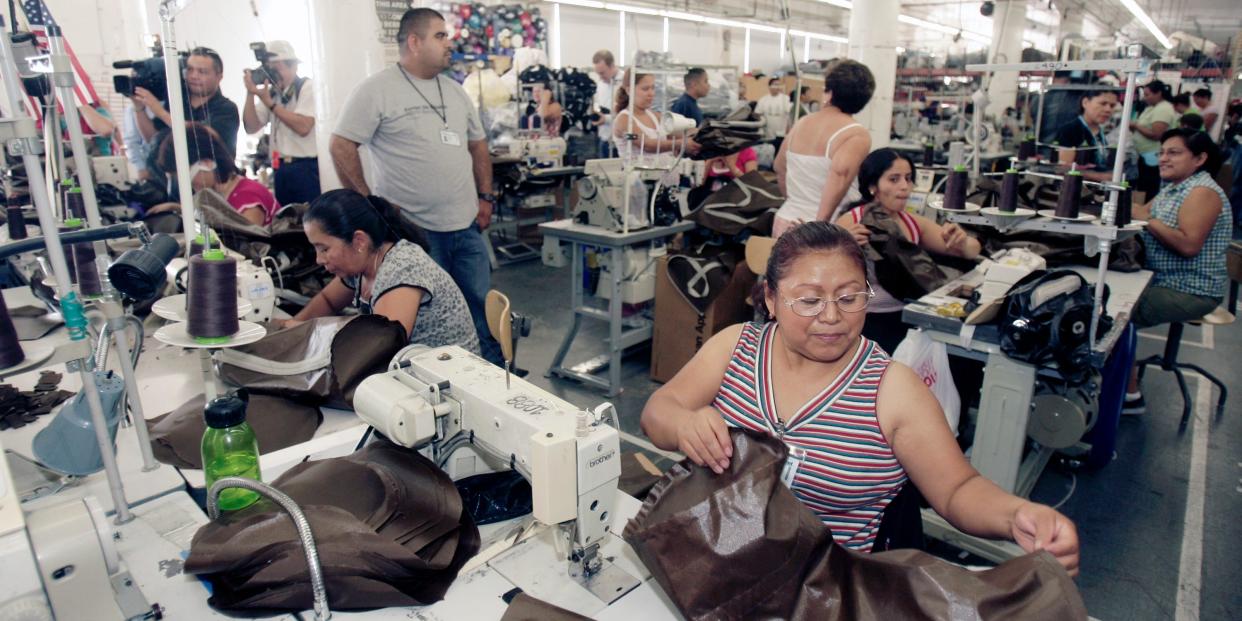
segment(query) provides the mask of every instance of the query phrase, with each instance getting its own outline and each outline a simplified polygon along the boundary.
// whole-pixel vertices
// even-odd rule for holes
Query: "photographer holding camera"
[[[257,133],[270,122],[271,126],[269,142],[272,164],[275,170],[274,181],[275,196],[282,205],[309,202],[320,195],[320,185],[315,132],[315,100],[309,79],[297,76],[298,58],[288,41],[276,41],[250,44],[262,66],[258,69],[244,71],[244,82],[248,93],[243,110],[244,127],[249,134]]]
[[[240,122],[237,106],[222,94],[219,87],[223,74],[223,63],[218,53],[208,48],[199,47],[191,50],[189,56],[185,58],[183,71],[184,83],[188,96],[184,101],[185,121],[207,124],[220,136],[232,155],[236,155],[236,141]],[[136,111],[135,120],[142,137],[150,144],[160,144],[165,133],[172,121],[160,94],[155,94],[135,81],[130,98]],[[148,109],[152,114],[145,114]]]

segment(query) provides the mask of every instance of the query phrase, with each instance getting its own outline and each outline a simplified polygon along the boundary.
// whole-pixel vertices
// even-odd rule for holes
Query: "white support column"
[[[396,42],[379,42],[376,35],[380,27],[374,3],[366,0],[305,0],[309,14],[308,22],[311,30],[315,35],[310,53],[316,77],[310,82],[314,90],[316,103],[316,117],[315,130],[319,156],[318,160],[322,191],[341,188],[329,150],[330,141],[346,99],[363,79],[385,67],[385,49],[397,50]],[[350,62],[341,62],[341,58],[349,58]]]
[[[871,70],[876,82],[875,92],[869,104],[855,116],[856,120],[868,129],[871,135],[872,149],[883,147],[889,144],[894,93],[898,38],[897,24],[900,6],[900,0],[869,0],[865,2],[855,2],[850,15],[849,28],[848,58],[861,62]]]
[[[1026,25],[1026,0],[1003,0],[996,3],[993,17],[992,47],[989,53],[989,63],[1020,63],[1023,45],[1023,36]],[[991,76],[988,89],[989,104],[985,113],[998,118],[1003,116],[1005,109],[1016,105],[1018,86],[1018,73],[1011,71],[998,71]]]
[[[1062,11],[1058,31],[1058,35],[1057,40],[1058,44],[1057,55],[1062,60],[1068,60],[1065,55],[1066,49],[1065,44],[1066,38],[1082,38],[1085,11],[1076,7],[1072,8],[1068,8]]]

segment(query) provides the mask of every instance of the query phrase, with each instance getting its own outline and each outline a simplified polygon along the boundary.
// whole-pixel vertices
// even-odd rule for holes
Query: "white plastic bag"
[[[934,340],[920,330],[911,329],[892,355],[892,359],[909,367],[918,375],[933,393],[943,410],[951,431],[956,435],[960,416],[960,398],[951,374],[946,345]]]

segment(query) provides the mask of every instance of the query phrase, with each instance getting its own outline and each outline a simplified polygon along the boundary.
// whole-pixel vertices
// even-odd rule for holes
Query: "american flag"
[[[48,8],[42,0],[22,0],[21,6],[30,30],[35,36],[38,49],[44,53],[50,52],[47,35],[47,27],[57,25]],[[70,59],[74,71],[75,81],[74,91],[78,104],[84,106],[100,100],[89,77],[81,65],[62,30],[61,35],[65,50]],[[37,100],[30,98],[31,109],[35,111],[36,120],[41,120],[41,111]],[[58,106],[63,112],[63,107],[59,101]]]

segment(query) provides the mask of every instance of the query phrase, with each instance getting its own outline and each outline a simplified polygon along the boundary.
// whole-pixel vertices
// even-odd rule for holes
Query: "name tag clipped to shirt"
[[[457,132],[447,129],[440,130],[440,135],[442,143],[449,146],[461,146],[461,140],[459,135]]]
[[[805,451],[801,448],[788,445],[789,451],[781,473],[781,480],[787,487],[791,488],[805,458]]]

